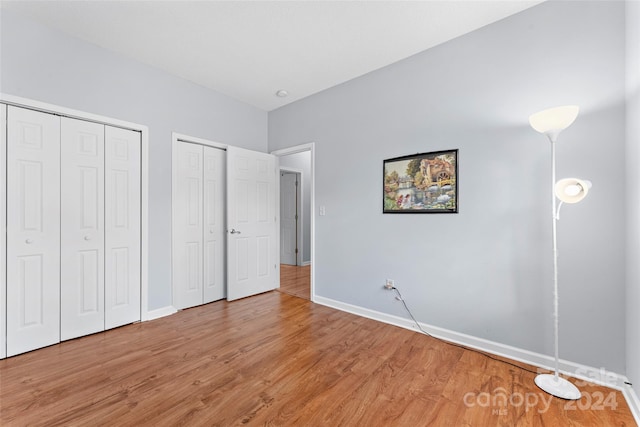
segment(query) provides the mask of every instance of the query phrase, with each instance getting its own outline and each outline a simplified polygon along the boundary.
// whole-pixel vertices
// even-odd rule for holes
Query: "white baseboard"
[[[311,261],[303,261],[301,265],[302,266],[307,266],[311,265]]]
[[[426,324],[420,323],[420,327],[434,337],[503,357],[522,362],[548,370],[553,370],[555,363],[553,357],[465,334]],[[596,368],[561,359],[559,363],[559,371],[567,376],[615,389],[621,391],[627,402],[636,421],[640,426],[640,403],[636,394],[632,387],[627,384],[628,380],[626,376],[607,371],[603,368]],[[368,309],[316,295],[313,302],[374,320],[415,331],[419,331],[412,320]]]
[[[626,386],[622,391],[623,394],[628,404],[638,426],[640,426],[640,400],[634,389],[630,386]]]
[[[154,310],[148,311],[142,320],[144,321],[148,321],[171,315],[177,313],[177,310],[172,306],[167,306]]]

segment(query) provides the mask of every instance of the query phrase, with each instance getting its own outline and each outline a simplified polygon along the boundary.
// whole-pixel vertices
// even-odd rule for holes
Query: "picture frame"
[[[421,153],[383,160],[383,213],[458,213],[458,149]]]

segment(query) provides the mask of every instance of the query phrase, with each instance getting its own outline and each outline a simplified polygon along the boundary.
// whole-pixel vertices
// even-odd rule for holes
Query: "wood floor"
[[[579,386],[590,399],[571,404],[540,392],[533,383],[534,374],[421,334],[321,306],[299,298],[275,291],[232,302],[221,301],[183,311],[164,318],[128,326],[63,343],[0,361],[0,426],[234,426],[238,425],[275,426],[560,426],[629,426],[636,425],[620,392],[588,384]],[[597,407],[593,406],[600,396],[610,399]]]
[[[310,266],[296,266],[281,264],[280,277],[280,287],[278,291],[309,300],[310,300],[310,272],[311,274]]]

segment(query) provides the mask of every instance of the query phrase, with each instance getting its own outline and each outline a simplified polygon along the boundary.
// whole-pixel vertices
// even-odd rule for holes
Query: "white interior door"
[[[202,269],[203,247],[203,157],[204,147],[200,145],[179,141],[175,147],[177,159],[176,169],[173,174],[173,267],[172,271],[173,295],[173,304],[176,309],[182,309],[203,304],[203,273]]]
[[[279,253],[277,249],[278,215],[276,202],[277,196],[277,158],[273,155],[232,147],[227,147],[227,239],[228,273],[227,300],[233,300],[275,289],[279,284]]]
[[[60,118],[53,115],[10,106],[8,110],[7,173],[7,357],[56,343],[60,341]]]
[[[104,125],[62,117],[61,122],[61,317],[61,341],[105,330],[104,293]]]
[[[109,126],[105,126],[105,328],[109,329],[140,320],[141,266],[141,137],[139,132]]]
[[[225,278],[225,239],[226,241],[224,216],[226,165],[226,154],[224,150],[205,146],[204,151],[204,228],[203,232],[204,248],[204,303],[215,301],[226,297]]]
[[[0,358],[6,358],[6,261],[6,135],[7,129],[6,125],[7,111],[5,104],[0,104]]]
[[[297,174],[292,172],[281,171],[280,176],[280,261],[282,264],[297,265],[297,257],[298,253],[297,242],[297,215],[298,217],[297,198]]]

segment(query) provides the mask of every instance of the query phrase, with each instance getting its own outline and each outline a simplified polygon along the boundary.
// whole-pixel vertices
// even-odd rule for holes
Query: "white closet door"
[[[224,210],[225,196],[224,198],[226,172],[225,168],[226,162],[226,154],[224,150],[204,146],[204,153],[204,303],[215,301],[226,297],[225,280],[225,235]]]
[[[277,250],[277,231],[278,224],[276,200],[277,158],[272,155],[228,146],[227,153],[227,178],[228,190],[227,194],[228,242],[227,250],[228,262],[228,276],[227,299],[232,300],[272,290],[279,286],[279,254]]]
[[[6,133],[7,129],[6,125],[7,111],[5,104],[0,104],[0,200],[0,358],[6,358],[6,276]]]
[[[104,125],[62,117],[61,122],[61,326],[61,340],[66,340],[104,330],[105,323],[104,302]]]
[[[203,303],[203,180],[203,146],[184,142],[178,142],[175,147],[177,151],[177,162],[173,185],[173,255],[173,304],[176,309],[182,309],[199,305]]]
[[[56,116],[10,106],[8,112],[7,171],[7,355],[10,356],[60,342],[60,119]]]
[[[134,131],[105,126],[105,305],[105,328],[109,329],[140,320],[141,260],[141,143],[140,133]]]

